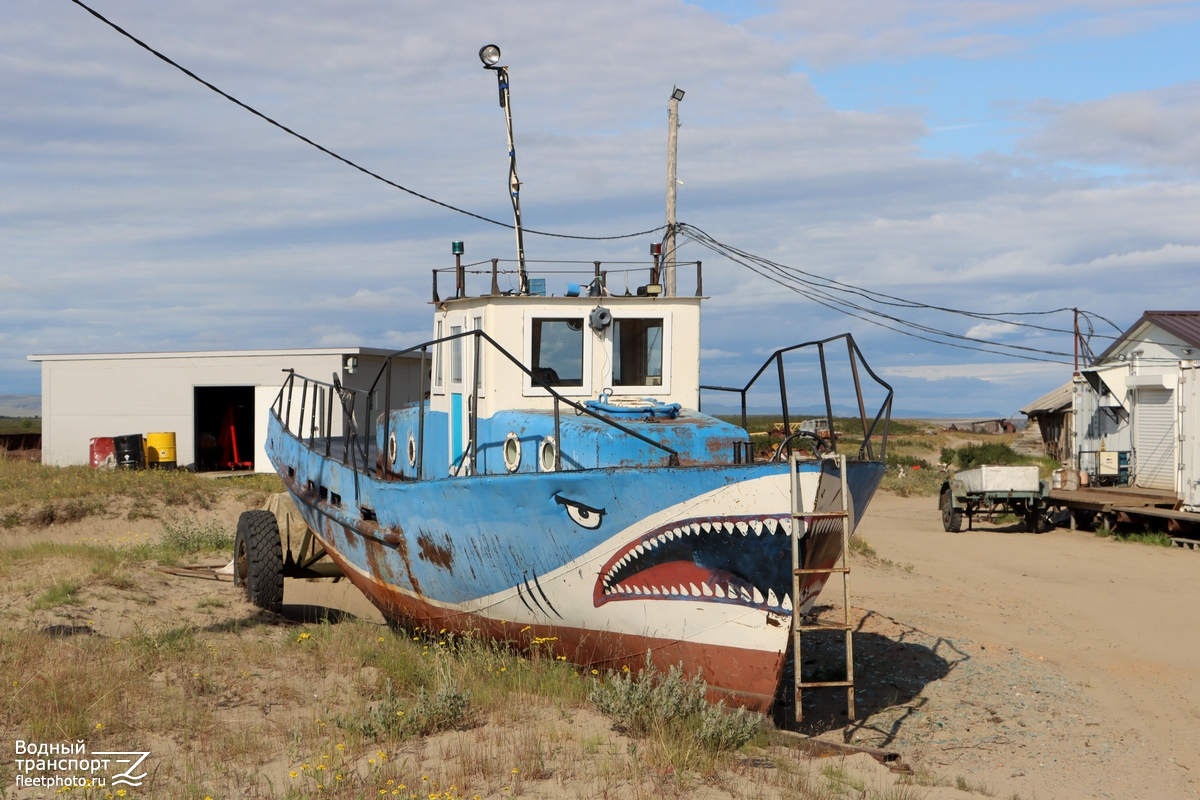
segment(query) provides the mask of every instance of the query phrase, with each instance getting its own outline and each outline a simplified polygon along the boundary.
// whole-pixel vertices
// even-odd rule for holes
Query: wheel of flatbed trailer
[[[952,494],[948,491],[944,491],[941,496],[940,501],[942,519],[944,530],[948,532],[960,532],[962,527],[963,514],[962,510],[953,508]]]
[[[234,585],[243,588],[249,601],[260,608],[277,612],[281,610],[283,602],[283,569],[282,544],[277,520],[273,512],[264,510],[244,511],[239,518],[234,548]]]
[[[1026,523],[1027,531],[1040,534],[1045,533],[1048,529],[1048,521],[1046,511],[1036,507],[1026,515]]]

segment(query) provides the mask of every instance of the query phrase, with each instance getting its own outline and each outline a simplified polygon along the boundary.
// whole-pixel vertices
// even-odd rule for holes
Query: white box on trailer
[[[971,493],[990,493],[1014,491],[1019,492],[1038,492],[1040,488],[1039,481],[1039,471],[1037,466],[1007,466],[985,465],[957,473],[955,478],[963,483],[964,489]]]

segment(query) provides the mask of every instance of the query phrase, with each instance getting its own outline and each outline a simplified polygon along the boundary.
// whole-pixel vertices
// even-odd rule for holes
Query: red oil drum
[[[116,465],[114,442],[112,437],[99,437],[90,439],[89,452],[89,463],[92,468],[114,469]]]

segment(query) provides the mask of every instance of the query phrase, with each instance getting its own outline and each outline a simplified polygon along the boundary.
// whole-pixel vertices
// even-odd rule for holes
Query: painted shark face
[[[594,603],[598,607],[606,603],[627,600],[683,600],[738,605],[786,613],[792,611],[791,586],[791,519],[788,515],[703,517],[674,521],[650,531],[619,549],[602,568],[594,589]]]

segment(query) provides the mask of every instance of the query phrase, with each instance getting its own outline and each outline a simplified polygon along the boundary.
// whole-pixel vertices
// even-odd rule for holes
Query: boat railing
[[[341,384],[335,373],[331,383],[299,375],[292,369],[284,369],[288,375],[272,406],[272,412],[286,431],[304,443],[307,434],[307,447],[315,451],[322,445],[325,457],[339,456],[343,465],[351,468],[356,476],[356,496],[357,492],[357,474],[368,469],[370,446],[369,440],[359,433],[359,406],[365,409],[369,421],[371,404],[368,392]],[[335,438],[333,434],[335,416],[334,403],[337,396],[342,435],[338,454],[333,452]],[[296,429],[292,430],[292,408],[294,399],[298,405]],[[298,396],[296,390],[297,380],[301,383]]]
[[[526,260],[525,265],[536,265],[524,271],[527,283],[538,280],[538,276],[565,276],[576,281],[574,290],[585,296],[634,295],[654,292],[649,287],[662,287],[660,282],[665,275],[666,264],[661,262],[587,261],[540,261]],[[522,288],[517,284],[501,290],[502,278],[511,283],[515,278],[519,283],[522,273],[518,262],[505,259],[492,258],[487,260],[432,270],[432,302],[438,303],[444,300],[468,297],[467,275],[490,275],[490,287],[488,293],[474,296],[500,296],[521,293]],[[695,297],[703,296],[702,261],[682,261],[675,264],[676,270],[695,268]],[[452,272],[454,279],[453,294],[442,297],[439,275]],[[532,291],[528,284],[524,290]],[[640,285],[644,276],[646,282]]]
[[[475,387],[469,395],[468,444],[459,466],[467,466],[471,475],[479,474],[478,445],[478,401],[482,347],[490,346],[529,378],[532,385],[544,390],[553,398],[555,471],[562,471],[562,443],[561,410],[564,404],[578,415],[586,415],[624,434],[649,444],[664,454],[667,466],[679,466],[679,455],[675,449],[564,396],[482,330],[471,330],[427,341],[387,355],[369,388],[359,389],[342,385],[335,375],[332,383],[298,375],[291,369],[272,407],[283,429],[317,452],[323,447],[325,458],[340,455],[342,463],[355,471],[366,473],[371,469],[371,452],[377,416],[383,423],[383,442],[390,442],[392,401],[392,374],[394,360],[420,353],[420,383],[418,397],[425,399],[430,349],[467,337],[473,339]],[[424,466],[426,402],[421,398],[418,402],[418,422],[416,436],[416,480],[425,478]],[[334,396],[339,400],[342,437],[339,453],[334,453]],[[382,461],[375,468],[380,477],[386,474]],[[298,415],[292,416],[293,404],[299,404]],[[374,401],[382,389],[382,406]]]
[[[844,340],[863,433],[863,441],[858,454],[859,459],[885,460],[894,390],[872,370],[849,332],[829,338],[807,342],[776,350],[754,374],[746,385],[742,388],[708,385],[701,385],[699,389],[732,393],[740,395],[742,429],[748,430],[747,398],[750,391],[773,364],[777,367],[779,398],[782,410],[784,438],[780,449],[791,455],[792,443],[785,364],[785,355],[799,351],[816,349],[820,364],[826,419],[829,431],[829,441],[833,452],[837,452],[837,443],[826,353],[827,346]],[[871,379],[887,392],[874,417],[868,418],[858,366],[860,363]],[[880,434],[880,444],[878,457],[873,453],[872,438]]]

